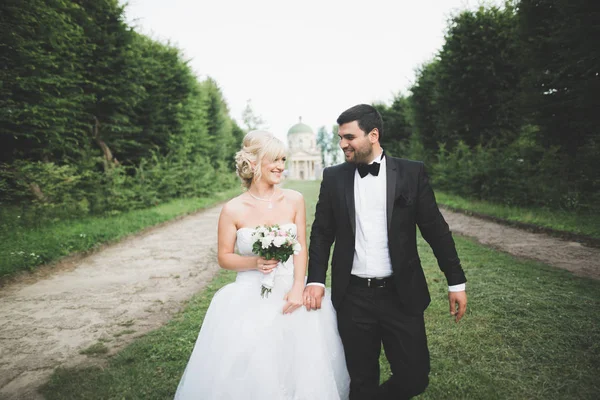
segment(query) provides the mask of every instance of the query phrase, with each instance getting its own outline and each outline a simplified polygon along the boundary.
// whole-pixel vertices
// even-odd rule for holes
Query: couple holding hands
[[[236,155],[237,173],[247,190],[223,206],[218,225],[218,262],[222,268],[237,271],[236,280],[216,293],[207,312],[192,354],[177,390],[175,399],[345,400],[408,399],[423,392],[427,388],[430,365],[423,313],[431,301],[417,250],[416,226],[432,248],[449,286],[450,311],[458,323],[466,309],[465,278],[449,228],[438,208],[423,163],[385,155],[380,143],[384,128],[381,116],[371,105],[361,104],[344,111],[338,118],[340,146],[344,152],[346,163],[325,168],[310,236],[310,249],[306,249],[306,215],[304,199],[299,192],[279,188],[285,164],[285,145],[267,131],[251,131],[244,139],[242,148]],[[286,261],[280,263],[257,256],[252,250],[254,227],[275,224],[295,235],[301,249]],[[380,386],[379,359],[382,345],[393,374]],[[274,274],[272,293],[267,297],[260,297],[261,281],[265,274]],[[331,292],[324,289],[331,247],[334,243],[331,271]]]

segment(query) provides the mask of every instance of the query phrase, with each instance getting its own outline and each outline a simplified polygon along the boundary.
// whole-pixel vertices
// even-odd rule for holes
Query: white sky
[[[254,111],[266,121],[267,128],[284,140],[288,130],[302,115],[302,120],[316,131],[323,124],[330,130],[340,112],[358,103],[384,102],[389,105],[397,92],[405,93],[414,81],[416,68],[433,57],[442,45],[447,19],[461,10],[477,8],[481,1],[467,0],[308,0],[291,2],[284,0],[195,0],[130,0],[126,10],[127,22],[139,31],[163,42],[169,41],[182,50],[186,58],[191,59],[191,66],[200,78],[211,76],[219,83],[232,115],[242,127],[241,114],[247,100],[251,99]]]

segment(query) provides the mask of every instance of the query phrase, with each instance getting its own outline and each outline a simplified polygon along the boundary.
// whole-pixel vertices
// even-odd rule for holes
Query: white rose
[[[269,236],[268,236],[261,239],[262,247],[263,249],[267,249],[271,245],[273,238]]]
[[[299,243],[295,243],[293,246],[293,250],[294,254],[298,254],[300,252],[302,248],[300,244]]]
[[[286,238],[281,236],[278,236],[274,238],[273,243],[275,247],[279,247],[283,245],[286,241]]]

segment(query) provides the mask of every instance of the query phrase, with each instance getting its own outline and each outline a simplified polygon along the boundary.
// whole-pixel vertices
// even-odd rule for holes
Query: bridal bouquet
[[[281,229],[279,225],[265,226],[256,227],[256,229],[252,236],[253,248],[252,246],[253,253],[258,255],[266,259],[277,260],[281,263],[287,261],[291,255],[300,253],[301,247],[296,237],[290,230]],[[268,296],[271,292],[274,285],[274,278],[276,267],[268,274],[264,275],[262,280],[261,295],[263,297]]]

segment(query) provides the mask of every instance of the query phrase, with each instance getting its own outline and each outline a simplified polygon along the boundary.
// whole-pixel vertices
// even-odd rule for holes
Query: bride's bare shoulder
[[[245,199],[246,195],[243,193],[235,197],[225,203],[222,209],[221,213],[228,216],[235,218],[243,214],[246,200]]]
[[[302,193],[299,192],[291,189],[282,189],[282,190],[284,197],[294,203],[297,203],[303,201],[303,197]]]

